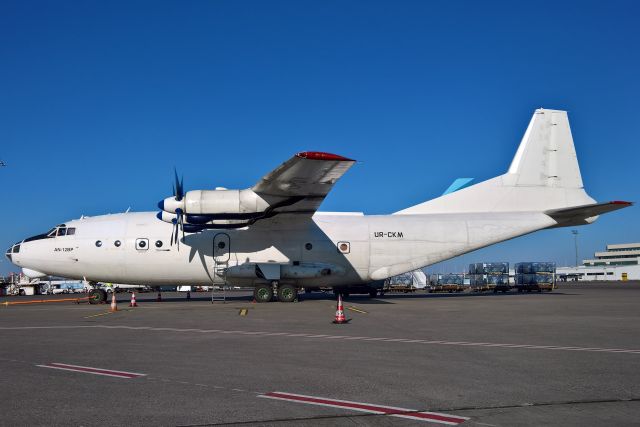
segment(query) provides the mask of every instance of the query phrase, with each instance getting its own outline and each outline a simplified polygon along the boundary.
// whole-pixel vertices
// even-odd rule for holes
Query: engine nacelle
[[[206,215],[210,216],[209,221],[215,219],[239,219],[238,215],[245,214],[257,213],[265,211],[269,206],[267,202],[250,189],[238,190],[228,190],[198,190],[188,191],[180,201],[173,197],[166,198],[158,205],[162,210],[171,214],[176,213],[179,208],[187,215],[194,215],[194,223],[203,223],[205,218],[198,218],[197,215]]]

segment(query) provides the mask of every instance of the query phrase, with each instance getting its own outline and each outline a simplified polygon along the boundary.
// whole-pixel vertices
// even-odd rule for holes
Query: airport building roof
[[[594,259],[587,259],[583,260],[583,266],[609,266],[640,265],[640,243],[628,243],[626,244],[610,244],[606,246],[607,250],[604,252],[594,252]]]

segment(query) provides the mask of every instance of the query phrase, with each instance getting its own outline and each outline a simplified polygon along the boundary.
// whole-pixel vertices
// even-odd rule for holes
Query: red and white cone
[[[115,297],[115,292],[116,291],[112,292],[112,296],[110,310],[112,312],[114,312],[118,310],[117,306],[116,295]]]
[[[335,320],[332,322],[335,324],[341,324],[348,323],[350,319],[348,320],[345,318],[343,305],[341,295],[342,294],[338,294],[337,310],[336,311]]]
[[[137,307],[136,298],[135,296],[135,292],[132,292],[131,297],[131,301],[129,307]]]

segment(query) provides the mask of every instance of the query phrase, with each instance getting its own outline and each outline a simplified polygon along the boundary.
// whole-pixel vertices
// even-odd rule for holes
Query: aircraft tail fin
[[[583,188],[583,184],[573,140],[566,111],[537,109],[533,116],[509,168],[507,174],[511,176],[514,186],[539,186],[573,188]]]
[[[535,111],[508,170],[505,174],[459,190],[397,212],[397,214],[449,213],[476,212],[507,212],[530,211],[541,212],[596,204],[595,200],[588,196],[584,189],[572,136],[566,111],[539,109]]]

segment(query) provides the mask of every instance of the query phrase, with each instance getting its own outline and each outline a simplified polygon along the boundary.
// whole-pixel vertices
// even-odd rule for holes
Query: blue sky
[[[639,200],[640,118],[640,31],[636,23],[640,10],[637,1],[560,2],[422,1],[208,1],[44,2],[7,0],[0,4],[0,158],[9,165],[0,170],[2,197],[0,248],[71,218],[127,210],[155,210],[157,201],[170,194],[172,167],[184,173],[186,189],[247,187],[298,150],[330,151],[359,160],[325,201],[321,210],[389,213],[439,195],[458,176],[487,179],[506,171],[535,107],[568,109],[586,190],[597,200]],[[459,270],[468,262],[498,260],[554,260],[562,264],[573,263],[573,238],[568,228],[541,232],[473,253],[435,267],[442,270]],[[601,217],[595,225],[580,228],[580,258],[588,257],[608,243],[640,241],[639,210],[635,207]],[[0,274],[13,267],[2,257]]]

